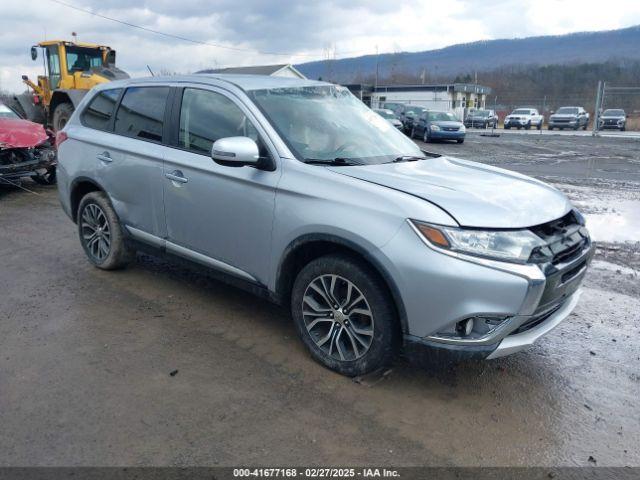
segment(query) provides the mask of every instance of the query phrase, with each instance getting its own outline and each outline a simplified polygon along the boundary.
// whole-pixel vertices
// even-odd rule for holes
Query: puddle
[[[586,218],[587,226],[594,240],[604,242],[636,242],[640,241],[640,201],[636,200],[619,200],[601,203],[598,201],[595,206],[589,202],[580,201],[576,202],[579,208],[583,209]]]

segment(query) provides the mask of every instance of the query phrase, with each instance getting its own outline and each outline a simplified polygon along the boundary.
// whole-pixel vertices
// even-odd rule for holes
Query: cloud
[[[146,64],[156,71],[188,73],[208,67],[309,61],[322,59],[334,53],[338,57],[375,53],[377,47],[380,52],[425,50],[484,39],[567,33],[571,31],[618,28],[640,23],[640,3],[635,0],[610,1],[607,7],[577,0],[538,0],[526,3],[518,0],[448,0],[444,6],[441,1],[423,0],[327,0],[320,2],[289,0],[272,1],[252,0],[62,0],[78,7],[152,29],[205,42],[247,49],[238,51],[199,45],[157,35],[97,17],[45,0],[18,3],[4,0],[0,20],[0,88],[16,91],[21,90],[20,76],[25,73],[34,78],[42,69],[41,63],[30,61],[29,47],[40,40],[56,38],[70,39],[72,30],[77,32],[79,40],[110,45],[118,51],[118,65],[134,76],[147,75]]]

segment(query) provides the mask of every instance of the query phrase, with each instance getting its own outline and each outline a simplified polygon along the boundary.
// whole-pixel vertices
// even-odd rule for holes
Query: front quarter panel
[[[381,248],[396,234],[408,218],[418,218],[425,221],[453,226],[458,225],[447,213],[429,202],[405,193],[333,172],[323,166],[306,164],[292,159],[283,159],[283,174],[277,191],[274,221],[270,288],[275,292],[280,262],[287,251],[299,238],[315,236],[332,237],[358,246],[380,263],[388,263],[382,256]]]

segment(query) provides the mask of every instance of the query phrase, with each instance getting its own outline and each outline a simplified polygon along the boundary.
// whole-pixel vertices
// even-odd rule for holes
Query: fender
[[[286,269],[287,261],[291,259],[291,255],[301,247],[307,244],[318,242],[325,242],[334,244],[351,250],[357,253],[376,270],[388,287],[395,304],[403,333],[408,333],[408,325],[406,311],[399,290],[392,277],[380,262],[368,251],[361,246],[354,242],[332,234],[314,233],[302,235],[291,242],[285,248],[278,266],[276,280],[276,295],[281,300],[287,297],[289,293],[285,291],[288,281]]]

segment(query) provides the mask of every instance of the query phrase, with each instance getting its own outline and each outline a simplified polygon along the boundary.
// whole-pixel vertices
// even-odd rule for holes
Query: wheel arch
[[[70,211],[73,221],[77,223],[77,214],[80,203],[83,197],[89,193],[96,191],[101,191],[106,193],[105,189],[97,182],[93,179],[86,177],[78,177],[73,182],[70,189]]]
[[[372,268],[382,281],[391,295],[400,325],[402,333],[408,333],[408,325],[406,311],[398,288],[390,274],[381,263],[368,251],[353,241],[331,234],[306,234],[292,241],[286,248],[278,266],[275,287],[276,295],[280,303],[287,305],[290,299],[292,285],[299,271],[312,260],[328,254],[337,253],[343,253],[354,257]]]

